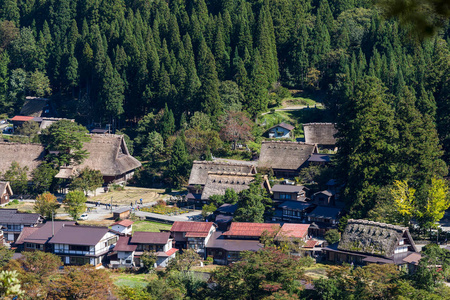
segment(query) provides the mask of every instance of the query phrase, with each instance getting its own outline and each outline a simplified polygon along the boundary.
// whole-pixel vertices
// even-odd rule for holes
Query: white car
[[[88,214],[87,213],[83,213],[78,219],[79,220],[87,220],[88,218]]]

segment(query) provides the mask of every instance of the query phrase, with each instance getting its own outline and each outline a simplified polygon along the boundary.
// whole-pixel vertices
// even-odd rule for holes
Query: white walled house
[[[295,127],[289,124],[283,122],[281,123],[276,125],[268,129],[268,137],[271,138],[290,138],[294,137],[293,132],[293,130]]]
[[[121,234],[127,235],[131,235],[132,231],[132,226],[134,222],[130,220],[121,220],[123,221],[119,221],[113,224],[111,228],[112,230]]]
[[[0,226],[5,227],[3,229],[5,241],[11,243],[16,241],[24,228],[31,227],[35,227],[43,222],[43,218],[37,213],[21,213],[16,209],[0,209]]]
[[[171,259],[175,258],[175,255],[178,249],[172,247],[172,239],[169,232],[161,232],[157,233],[153,232],[134,232],[133,236],[121,236],[114,250],[117,255],[111,261],[112,267],[142,267],[140,260],[140,258],[145,251],[148,251],[156,254],[157,259],[155,265],[156,266],[166,267]]]
[[[106,227],[83,226],[75,225],[69,225],[62,228],[52,237],[48,243],[53,245],[53,253],[61,257],[64,264],[69,265],[79,265],[90,264],[96,266],[101,265],[107,253],[113,249],[118,240],[118,236],[116,233],[112,232]]]

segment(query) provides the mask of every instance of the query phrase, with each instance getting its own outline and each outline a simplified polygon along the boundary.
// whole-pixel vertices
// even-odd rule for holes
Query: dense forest
[[[198,158],[200,153],[216,152],[221,141],[230,141],[222,131],[228,119],[240,122],[240,127],[250,123],[274,104],[274,99],[288,88],[321,96],[332,121],[336,121],[339,131],[339,150],[336,170],[343,183],[347,183],[344,195],[353,216],[364,217],[371,209],[373,218],[383,214],[382,190],[397,180],[405,180],[417,190],[417,198],[426,200],[433,178],[446,176],[450,160],[450,32],[447,20],[443,21],[437,33],[423,40],[415,35],[411,27],[402,25],[395,19],[386,19],[381,8],[377,7],[369,0],[316,1],[312,0],[193,0],[159,1],[88,0],[68,1],[0,0],[0,112],[9,118],[19,111],[26,95],[51,97],[63,117],[74,118],[84,125],[112,123],[115,129],[128,133],[135,144],[136,155],[151,161],[174,153],[186,160],[185,150],[193,158]],[[188,164],[167,166],[174,178],[187,174]]]

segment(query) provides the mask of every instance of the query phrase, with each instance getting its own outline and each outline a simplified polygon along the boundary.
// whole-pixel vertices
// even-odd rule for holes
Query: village
[[[203,259],[217,265],[226,265],[238,261],[242,252],[249,251],[255,252],[265,247],[264,240],[270,237],[274,246],[288,242],[292,244],[289,250],[292,255],[313,257],[317,262],[346,263],[358,266],[369,264],[394,264],[400,269],[413,273],[421,258],[420,249],[415,243],[407,227],[370,221],[345,218],[344,211],[345,204],[340,201],[341,186],[335,178],[326,178],[321,185],[313,182],[314,190],[295,181],[306,167],[324,168],[332,163],[336,152],[336,129],[333,123],[303,123],[304,138],[293,141],[285,138],[292,138],[294,126],[283,122],[270,128],[268,132],[268,139],[262,142],[258,160],[245,161],[221,159],[194,161],[187,186],[176,193],[167,194],[161,189],[153,198],[142,200],[144,189],[119,201],[113,196],[112,185],[126,191],[134,189],[126,184],[141,165],[129,152],[123,135],[110,134],[104,130],[93,129],[90,134],[91,139],[82,146],[90,155],[80,164],[62,166],[55,177],[61,179],[61,203],[67,189],[63,183],[85,167],[100,171],[103,177],[103,184],[95,189],[88,199],[86,209],[76,220],[70,220],[69,215],[56,211],[50,220],[37,213],[25,212],[10,207],[11,201],[34,202],[14,194],[9,182],[0,182],[1,201],[0,220],[3,242],[16,252],[14,256],[20,257],[22,251],[44,251],[58,255],[65,265],[92,265],[98,268],[141,268],[143,264],[140,259],[144,252],[152,252],[156,257],[154,268],[165,268],[178,253],[191,249]],[[240,222],[233,220],[239,203],[225,203],[212,211],[201,210],[219,196],[224,197],[230,190],[236,194],[248,189],[253,182],[257,182],[260,187],[271,199],[269,213],[264,213],[264,223]],[[29,177],[47,154],[48,150],[39,144],[0,142],[2,156],[0,171],[5,172],[14,161],[27,168]],[[28,121],[39,122],[41,129],[60,119],[22,116],[15,116],[11,120],[13,131]],[[179,212],[168,214],[151,210],[160,206],[165,207],[172,206],[177,208]],[[139,230],[143,223],[162,224],[152,228],[152,232]],[[341,235],[338,230],[342,216],[345,220]],[[36,106],[36,102],[46,103],[38,99],[28,99]]]

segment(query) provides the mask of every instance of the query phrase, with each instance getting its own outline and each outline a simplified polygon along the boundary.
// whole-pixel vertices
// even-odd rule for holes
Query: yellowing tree
[[[51,219],[52,215],[60,206],[58,202],[56,197],[52,194],[48,192],[45,192],[37,197],[35,202],[34,209],[37,212],[48,219]]]
[[[414,204],[415,196],[415,189],[409,186],[407,181],[402,181],[396,180],[394,182],[394,186],[391,190],[391,194],[394,200],[394,203],[396,210],[401,217],[401,221],[404,225],[408,225],[410,220],[413,215],[415,208],[415,202]]]
[[[426,202],[419,206],[417,210],[417,215],[422,225],[426,228],[435,228],[438,221],[441,220],[444,215],[446,209],[450,208],[449,188],[447,183],[442,179],[434,177],[432,180],[430,189],[428,191]]]

